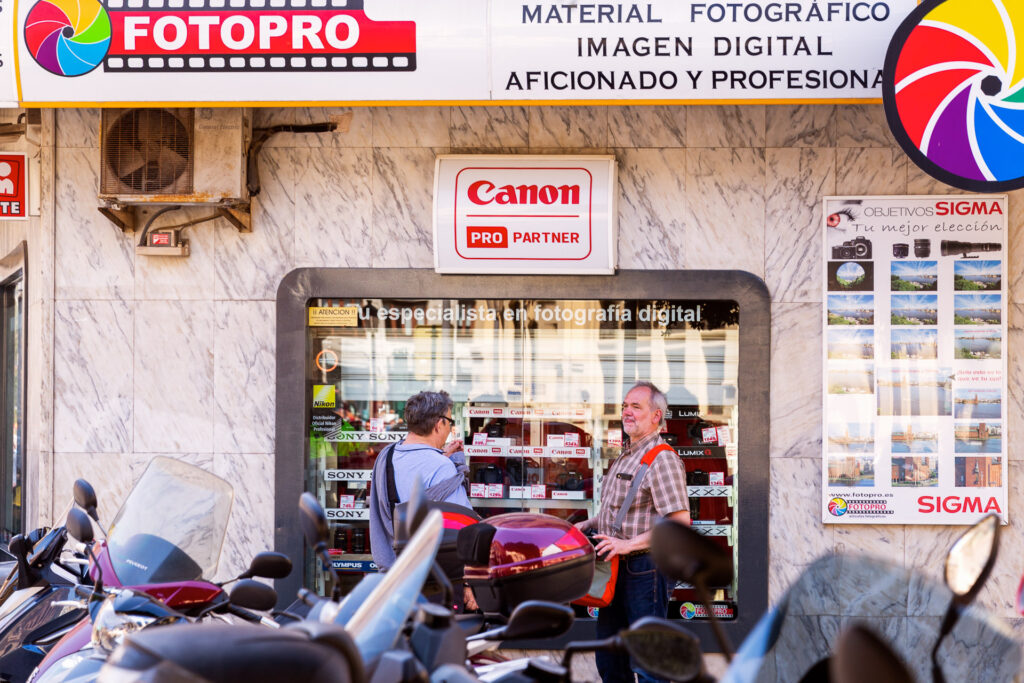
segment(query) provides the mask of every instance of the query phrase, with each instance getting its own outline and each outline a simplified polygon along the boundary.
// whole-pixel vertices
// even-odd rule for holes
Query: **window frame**
[[[737,584],[737,619],[721,623],[735,644],[742,641],[768,606],[768,530],[770,463],[769,459],[770,306],[770,296],[764,281],[749,272],[733,270],[623,270],[608,276],[560,276],[440,275],[429,269],[301,268],[287,273],[278,289],[276,311],[275,506],[274,549],[293,558],[305,557],[296,503],[304,490],[306,429],[311,416],[305,398],[307,349],[307,308],[310,298],[460,299],[617,299],[734,300],[740,311],[737,404],[742,412],[738,432],[738,477],[742,491],[737,491],[736,530],[740,545]],[[290,576],[275,583],[283,604],[289,604],[302,582],[303,571],[298,567]],[[687,627],[700,637],[704,651],[719,651],[709,622],[689,622]],[[593,638],[593,621],[580,620],[566,639]],[[517,643],[517,647],[528,647],[531,643]]]

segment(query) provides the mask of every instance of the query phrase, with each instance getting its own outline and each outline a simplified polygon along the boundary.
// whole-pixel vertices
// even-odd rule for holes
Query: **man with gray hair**
[[[408,430],[407,436],[399,443],[390,445],[378,454],[373,467],[369,508],[371,552],[375,563],[383,572],[395,562],[393,515],[395,506],[408,500],[416,479],[422,480],[427,500],[448,502],[471,508],[465,485],[467,469],[460,439],[448,441],[455,424],[452,414],[452,400],[446,392],[423,391],[409,398],[406,404],[404,415]],[[393,484],[389,487],[389,469]],[[393,498],[388,490],[396,494]]]
[[[667,579],[656,570],[649,552],[651,530],[659,517],[669,517],[686,524],[691,524],[684,466],[674,449],[660,437],[668,407],[666,395],[650,382],[639,382],[628,391],[622,405],[622,428],[629,440],[603,479],[600,510],[597,517],[576,524],[582,530],[596,529],[596,553],[605,560],[618,556],[619,567],[613,599],[609,606],[599,608],[596,637],[603,639],[614,635],[643,616],[665,617],[669,592]],[[628,657],[599,651],[596,656],[598,670],[604,683],[634,681],[634,672],[641,682],[654,680],[642,672],[631,670]]]

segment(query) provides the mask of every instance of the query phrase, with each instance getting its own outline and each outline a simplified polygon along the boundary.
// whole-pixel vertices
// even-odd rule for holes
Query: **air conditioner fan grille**
[[[111,116],[109,124],[104,126],[103,153],[106,168],[101,183],[101,192],[105,194],[190,194],[193,190],[193,113],[191,109],[168,110],[164,109],[129,109]]]

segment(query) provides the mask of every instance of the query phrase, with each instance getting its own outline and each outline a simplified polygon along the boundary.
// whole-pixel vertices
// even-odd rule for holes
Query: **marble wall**
[[[109,515],[144,464],[158,453],[191,459],[227,477],[236,485],[236,508],[224,572],[236,569],[272,541],[272,486],[274,467],[274,300],[283,274],[304,266],[432,267],[431,209],[434,155],[451,152],[614,153],[619,161],[619,266],[627,269],[740,268],[765,279],[772,295],[770,587],[773,601],[816,556],[834,551],[873,553],[939,577],[942,557],[959,529],[934,526],[824,526],[820,520],[821,378],[817,358],[821,347],[820,198],[832,194],[951,193],[915,168],[897,147],[877,105],[793,106],[611,107],[443,107],[256,110],[255,125],[333,119],[341,124],[334,134],[281,134],[269,140],[260,157],[263,190],[255,205],[252,234],[241,234],[223,221],[190,229],[192,256],[184,260],[135,256],[132,240],[96,213],[99,110],[56,111],[55,169],[53,239],[52,327],[42,338],[53,349],[52,477],[39,480],[53,515],[62,510],[75,476],[92,476],[101,495],[101,511]],[[1024,340],[1024,244],[1020,238],[1024,193],[1010,199],[1010,369],[1009,468],[1011,520],[996,569],[980,601],[1016,628],[1024,628],[1013,607],[1024,547],[1024,480],[1020,439],[1024,372],[1018,351]]]

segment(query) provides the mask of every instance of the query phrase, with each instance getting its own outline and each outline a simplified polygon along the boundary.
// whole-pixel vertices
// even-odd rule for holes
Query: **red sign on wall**
[[[2,153],[0,157],[0,220],[27,220],[27,162],[26,155],[21,153]]]

